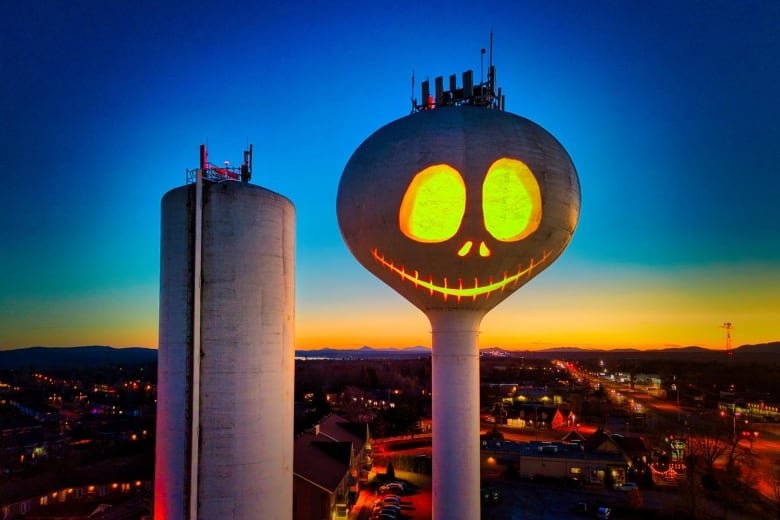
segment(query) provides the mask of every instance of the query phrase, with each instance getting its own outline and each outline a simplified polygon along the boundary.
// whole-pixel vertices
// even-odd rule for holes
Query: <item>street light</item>
[[[736,411],[731,414],[732,420],[732,439],[736,439],[736,418],[740,416],[741,414],[742,413]],[[721,416],[724,417],[726,416],[726,412],[722,410],[720,413]]]

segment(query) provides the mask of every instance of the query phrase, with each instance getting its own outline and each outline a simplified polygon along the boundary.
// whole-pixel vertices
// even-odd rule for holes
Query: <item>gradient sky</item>
[[[575,239],[557,262],[490,313],[482,323],[481,345],[526,348],[572,345],[590,347],[724,346],[723,321],[733,321],[735,344],[780,340],[780,34],[780,2],[645,2],[407,2],[251,2],[223,7],[214,2],[192,2],[185,8],[148,1],[52,1],[5,0],[0,6],[0,346],[103,344],[119,346],[157,346],[160,200],[165,191],[184,183],[184,169],[198,166],[198,144],[208,142],[211,161],[239,163],[247,141],[255,145],[255,182],[290,197],[297,206],[297,345],[302,348],[431,345],[427,318],[358,265],[341,241],[335,214],[336,189],[344,165],[358,145],[379,127],[409,113],[411,70],[421,79],[480,69],[480,53],[493,29],[499,82],[507,96],[507,110],[532,119],[554,134],[573,157],[582,184],[582,211]]]

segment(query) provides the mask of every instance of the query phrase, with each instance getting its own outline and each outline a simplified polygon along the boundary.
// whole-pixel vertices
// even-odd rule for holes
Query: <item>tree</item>
[[[726,452],[728,446],[723,436],[717,431],[710,428],[705,428],[696,433],[691,435],[688,439],[688,450],[691,455],[702,461],[708,474],[713,474],[715,461]],[[688,467],[689,471],[697,469]]]
[[[684,503],[688,511],[689,518],[695,520],[698,516],[698,512],[700,505],[698,499],[702,490],[701,482],[698,477],[696,469],[697,465],[695,456],[690,451],[686,458],[687,471],[685,480],[680,482],[678,488]]]
[[[391,461],[387,463],[386,474],[387,479],[391,481],[396,479],[394,467],[392,461]]]
[[[689,482],[690,504],[693,510],[696,505],[694,494],[697,486],[702,485],[705,489],[717,493],[717,501],[723,509],[723,516],[727,517],[730,509],[739,501],[744,499],[746,492],[755,481],[755,476],[751,451],[740,444],[742,436],[731,421],[725,421],[699,429],[688,438],[689,454],[700,462],[703,467],[698,469],[694,463],[688,466],[689,478],[697,480]],[[723,464],[723,470],[716,472],[715,464],[719,459]],[[700,479],[696,479],[698,470],[703,472]]]
[[[780,520],[780,458],[776,459],[773,467],[772,476],[770,480],[770,484],[772,487],[772,495],[775,507],[776,507],[776,515],[778,520]]]

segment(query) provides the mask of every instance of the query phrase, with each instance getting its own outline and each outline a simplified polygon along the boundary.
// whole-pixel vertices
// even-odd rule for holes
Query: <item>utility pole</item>
[[[728,359],[730,361],[732,360],[733,356],[732,342],[731,333],[733,326],[731,322],[724,322],[721,328],[725,329],[726,333],[726,345],[725,347]]]

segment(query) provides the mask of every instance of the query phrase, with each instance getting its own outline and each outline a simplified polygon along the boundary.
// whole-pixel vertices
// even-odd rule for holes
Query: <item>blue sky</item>
[[[409,113],[411,71],[420,79],[480,68],[480,53],[493,29],[499,83],[507,94],[507,110],[532,119],[554,134],[573,157],[582,184],[582,213],[574,240],[558,262],[490,314],[483,324],[483,344],[528,348],[561,344],[604,346],[722,345],[721,322],[734,321],[736,343],[780,340],[780,175],[780,104],[776,92],[780,79],[780,4],[773,2],[509,2],[476,7],[474,3],[364,2],[237,3],[227,6],[198,1],[185,8],[163,2],[38,1],[9,0],[0,6],[0,121],[0,166],[4,179],[0,194],[0,349],[36,344],[156,345],[159,262],[159,203],[164,192],[184,182],[184,168],[197,166],[199,144],[207,141],[212,162],[239,162],[247,141],[255,144],[255,182],[292,198],[298,218],[297,341],[303,347],[430,344],[426,318],[358,266],[342,243],[335,217],[335,194],[341,172],[354,149],[377,128]]]

